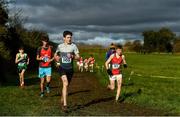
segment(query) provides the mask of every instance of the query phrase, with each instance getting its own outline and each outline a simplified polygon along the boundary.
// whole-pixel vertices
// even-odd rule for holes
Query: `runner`
[[[120,95],[122,82],[122,74],[120,70],[120,65],[122,65],[123,63],[124,68],[127,68],[127,66],[126,62],[125,57],[122,53],[122,47],[119,45],[117,45],[116,48],[116,53],[112,54],[105,63],[105,64],[107,71],[108,75],[109,73],[110,79],[110,83],[107,88],[113,90],[115,89],[115,79],[117,82],[117,91],[115,100],[118,101]],[[109,63],[111,63],[111,68],[110,70]]]
[[[83,59],[84,58],[80,57],[79,62],[79,71],[82,72],[83,72]]]
[[[56,56],[54,56],[55,65],[57,69],[59,68],[60,64],[60,56],[58,52]]]
[[[60,53],[60,65],[59,69],[60,79],[61,79],[63,84],[61,100],[62,108],[63,111],[67,111],[67,98],[68,94],[67,89],[69,85],[72,78],[74,72],[73,69],[73,61],[74,59],[79,60],[80,56],[79,58],[79,51],[76,45],[72,43],[72,34],[73,36],[72,32],[68,31],[64,31],[63,33],[63,37],[64,43],[58,45],[56,52],[54,56],[56,57],[58,52]]]
[[[17,64],[17,68],[19,76],[19,81],[21,89],[22,88],[24,88],[24,75],[27,68],[27,66],[29,63],[29,58],[25,52],[24,54],[24,48],[22,47],[19,48],[19,53],[16,54],[15,63]]]
[[[94,55],[90,55],[90,58],[88,59],[90,72],[93,72],[94,70],[93,71],[94,67],[95,60],[93,56]]]
[[[48,44],[49,40],[48,36],[43,35],[41,38],[42,44],[43,44],[42,46],[38,48],[37,52],[37,56],[36,58],[39,62],[39,70],[40,86],[40,91],[41,89],[40,97],[44,97],[44,84],[46,78],[46,89],[47,93],[50,93],[50,89],[51,73],[51,62],[52,62],[54,58],[53,57],[52,46],[51,46]]]
[[[79,68],[79,61],[76,62],[77,68],[78,70]]]
[[[86,71],[87,73],[88,69],[88,59],[86,57],[84,60],[84,68]]]
[[[111,54],[115,53],[115,45],[116,44],[112,43],[111,44],[108,51],[107,50],[105,58],[106,62],[107,60],[110,56]]]
[[[113,43],[111,43],[107,52],[106,53],[105,60],[106,62],[111,55],[112,53],[113,55],[116,51],[115,50],[115,44]],[[109,79],[109,83],[111,82],[110,78],[111,79],[110,77],[112,76],[108,75]],[[109,68],[111,68],[111,62],[107,65],[109,65]]]

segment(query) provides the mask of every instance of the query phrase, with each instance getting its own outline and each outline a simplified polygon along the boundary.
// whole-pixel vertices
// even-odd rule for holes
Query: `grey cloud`
[[[56,25],[122,25],[138,23],[145,22],[155,22],[164,21],[175,20],[180,17],[177,13],[180,9],[179,10],[178,3],[180,6],[180,1],[170,0],[163,0],[154,1],[156,0],[151,1],[143,0],[122,0],[124,1],[114,0],[111,1],[107,0],[92,0],[88,1],[82,0],[61,0],[57,1],[55,0],[43,2],[42,0],[34,1],[36,0],[21,0],[21,2],[26,2],[30,5],[33,4],[32,6],[32,10],[35,10],[34,9],[33,5],[35,4],[40,6],[38,6],[34,7],[37,8],[35,13],[33,18],[32,16],[32,21],[37,22],[39,22],[38,18],[42,18],[43,17],[42,21],[49,23],[53,26]],[[43,11],[45,12],[41,15],[35,14],[38,13],[38,10]]]
[[[71,30],[80,36],[76,38],[81,40],[86,39],[93,39],[98,36],[99,33],[108,34],[112,33],[112,34],[118,36],[112,39],[119,39],[119,37],[128,38],[141,38],[141,32],[145,30],[152,29],[158,29],[162,27],[169,27],[175,32],[179,35],[180,25],[180,15],[177,14],[180,12],[180,0],[17,0],[16,7],[23,9],[25,17],[27,14],[28,20],[25,26],[28,27],[37,27],[46,31],[54,38],[59,35],[65,30]],[[118,35],[123,33],[125,35]]]

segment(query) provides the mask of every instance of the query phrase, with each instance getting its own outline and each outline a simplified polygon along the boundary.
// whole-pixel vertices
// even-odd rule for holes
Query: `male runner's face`
[[[24,53],[24,50],[23,49],[19,49],[20,54],[21,53]]]
[[[43,46],[47,46],[48,42],[46,41],[42,41],[43,45]]]
[[[122,49],[116,49],[116,51],[118,55],[122,55]]]
[[[68,44],[71,44],[72,38],[72,36],[70,35],[66,35],[66,37],[64,37],[64,42]]]

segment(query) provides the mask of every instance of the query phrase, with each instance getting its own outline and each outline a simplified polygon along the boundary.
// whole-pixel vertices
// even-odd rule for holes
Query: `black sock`
[[[51,86],[50,85],[50,82],[47,82],[46,88],[47,87]]]

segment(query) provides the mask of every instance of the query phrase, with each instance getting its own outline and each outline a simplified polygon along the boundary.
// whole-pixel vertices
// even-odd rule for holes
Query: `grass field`
[[[129,101],[135,102],[142,105],[147,105],[151,106],[176,113],[180,113],[180,88],[179,84],[180,82],[180,56],[166,54],[164,55],[147,55],[127,54],[127,60],[129,63],[130,69],[134,70],[135,74],[132,79],[135,84],[133,88],[138,87],[142,89],[143,94],[135,99],[129,99]],[[141,73],[141,76],[137,75]]]
[[[26,86],[25,89],[20,89],[17,85],[18,79],[15,77],[10,77],[13,78],[7,85],[8,86],[2,86],[0,89],[0,105],[1,103],[0,110],[0,115],[6,115],[27,116],[38,116],[42,115],[46,116],[59,115],[65,115],[60,111],[59,106],[59,101],[60,95],[58,91],[56,90],[52,93],[49,95],[46,94],[46,98],[40,98],[39,94],[40,94],[39,84],[39,80],[37,77],[37,73],[35,72],[30,73],[26,74],[25,82]],[[59,82],[57,74],[53,74],[54,81],[56,81],[54,84],[55,86],[59,86]]]
[[[180,85],[179,87],[180,81],[180,56],[176,55],[164,54],[152,54],[146,55],[131,53],[125,53],[127,64],[128,62],[128,69],[122,69],[124,78],[123,82],[122,93],[122,98],[124,95],[125,99],[124,102],[132,104],[136,104],[144,107],[148,107],[165,111],[170,115],[180,115]],[[28,86],[25,90],[20,90],[17,86],[17,77],[9,76],[12,81],[6,86],[0,87],[0,115],[64,115],[59,110],[59,106],[57,103],[60,96],[54,96],[59,92],[56,92],[46,99],[39,98],[39,79],[37,79],[37,73],[29,73],[28,78],[25,82],[28,82]],[[83,52],[81,55],[84,57],[89,57],[89,54],[93,54],[96,60],[96,63],[100,66],[104,66],[104,60],[105,52],[90,52]],[[106,85],[108,83],[108,79],[106,71],[101,69],[97,70],[96,68],[95,72],[98,78],[102,85]],[[129,78],[131,71],[134,71],[130,79]],[[58,77],[57,74],[53,74],[54,78]],[[59,82],[56,82],[57,87]]]
[[[142,106],[156,108],[163,110],[166,110],[167,112],[180,114],[180,88],[179,83],[180,85],[180,56],[178,55],[166,54],[145,54],[147,55],[132,53],[125,53],[127,64],[128,62],[128,69],[122,69],[124,78],[122,91],[122,95],[126,96],[127,97],[125,101],[126,102],[130,103],[134,103]],[[100,66],[104,64],[105,53],[95,53],[92,55],[94,55],[96,59],[96,63]],[[98,77],[99,75],[100,80],[103,84],[107,84],[108,81],[107,74],[103,71],[97,73]],[[134,95],[137,91],[141,92],[141,95]],[[132,70],[135,73],[130,77],[129,81],[129,77]],[[86,56],[88,55],[84,55],[82,56]]]

